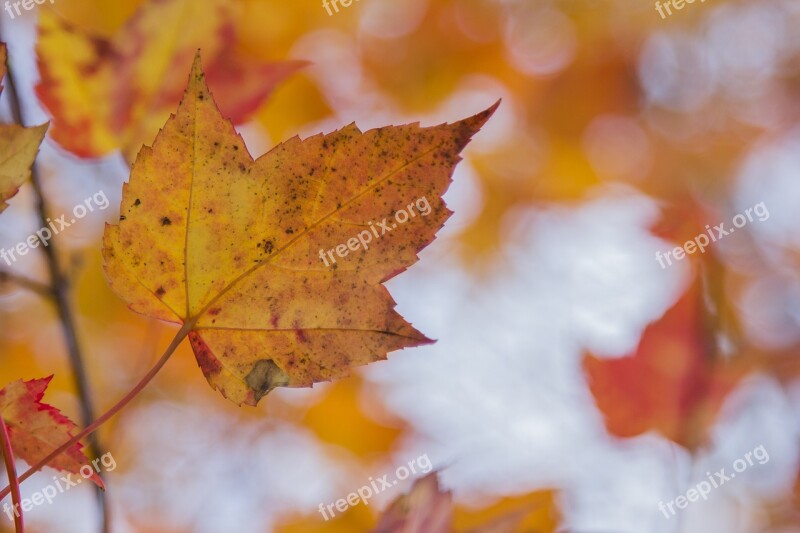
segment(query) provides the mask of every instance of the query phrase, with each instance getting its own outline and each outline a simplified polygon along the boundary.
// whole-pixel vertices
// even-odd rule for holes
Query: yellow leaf
[[[243,123],[255,112],[277,83],[302,66],[303,62],[271,63],[241,55],[236,49],[235,26],[239,5],[225,0],[167,0],[159,1],[151,0],[143,5],[111,39],[75,27],[49,10],[41,10],[37,50],[42,81],[37,87],[37,94],[53,116],[52,137],[66,149],[81,157],[100,157],[120,148],[130,162],[143,144],[150,142],[180,98],[186,74],[185,66],[200,46],[209,62],[207,66],[210,83],[218,93],[236,96],[227,99],[222,111],[236,123]]]
[[[111,38],[115,32],[119,30],[136,10],[145,0],[116,0],[112,3],[105,0],[55,0],[52,4],[48,1],[39,9],[48,8],[56,12],[64,19],[74,26],[101,36]]]
[[[39,147],[47,130],[47,124],[29,128],[16,125],[0,125],[0,213],[7,207],[6,201],[16,193],[21,185],[29,178],[31,167],[38,152]]]
[[[18,189],[30,176],[30,171],[41,143],[48,128],[47,124],[29,128],[13,125],[0,125],[0,214],[8,207],[6,201],[17,193]],[[5,43],[0,43],[0,79],[5,77],[6,71],[7,49]]]

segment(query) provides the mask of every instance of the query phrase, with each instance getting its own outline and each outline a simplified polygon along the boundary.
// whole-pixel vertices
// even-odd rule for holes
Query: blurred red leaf
[[[742,376],[741,370],[720,361],[715,348],[714,328],[707,322],[708,316],[700,282],[698,279],[673,307],[658,320],[647,327],[634,354],[618,359],[601,359],[590,355],[585,358],[584,365],[590,387],[610,433],[620,437],[633,437],[654,429],[674,442],[693,450],[704,442],[708,428],[714,421],[727,394],[733,390]]]

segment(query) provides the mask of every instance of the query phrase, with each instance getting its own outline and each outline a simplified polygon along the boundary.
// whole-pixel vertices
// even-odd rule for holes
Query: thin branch
[[[6,271],[0,271],[0,284],[7,282],[15,284],[21,287],[36,293],[47,299],[53,299],[53,292],[51,287],[37,281]]]
[[[60,446],[19,477],[19,481],[23,482],[36,472],[40,470],[54,459],[85,437],[90,435],[125,407],[148,385],[170,358],[194,326],[196,319],[186,322],[178,332],[164,353],[149,371],[131,391],[94,422]],[[0,492],[0,501],[7,496],[11,487],[7,487]]]
[[[50,242],[49,246],[41,247],[45,255],[50,275],[53,301],[57,311],[66,345],[72,372],[79,400],[82,424],[87,426],[94,418],[94,411],[84,361],[77,334],[76,323],[69,300],[69,287],[60,264],[55,242]],[[9,53],[7,61],[7,88],[14,118],[22,126],[26,125]],[[35,162],[31,170],[31,182],[36,198],[37,213],[42,227],[47,227],[48,211],[40,177]],[[104,533],[108,533],[108,511],[105,493],[98,488],[96,492],[100,508]],[[88,440],[89,453],[96,458],[103,454],[96,436],[92,435]]]
[[[12,506],[14,513],[15,528],[17,533],[24,533],[24,524],[19,483],[10,438],[7,427],[4,420],[0,416],[0,444],[2,451],[9,480],[12,497]]]

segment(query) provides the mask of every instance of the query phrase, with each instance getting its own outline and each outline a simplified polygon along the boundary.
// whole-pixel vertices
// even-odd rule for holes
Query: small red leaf
[[[7,425],[13,450],[18,457],[32,465],[37,463],[53,450],[71,438],[77,426],[56,408],[40,401],[52,377],[27,381],[19,380],[11,383],[0,391],[0,414]],[[104,489],[103,482],[82,451],[82,445],[78,442],[52,461],[47,466],[81,476],[82,467],[92,482]],[[92,474],[88,475],[87,464]],[[84,479],[82,475],[77,481]]]

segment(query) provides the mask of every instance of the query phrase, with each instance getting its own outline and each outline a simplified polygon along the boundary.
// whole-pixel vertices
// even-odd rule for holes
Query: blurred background
[[[317,510],[426,453],[456,501],[455,530],[466,531],[512,511],[525,513],[518,531],[591,533],[798,532],[800,293],[800,184],[800,98],[800,4],[795,0],[711,0],[688,4],[664,18],[650,0],[359,0],[330,14],[317,0],[232,0],[236,54],[258,61],[308,60],[311,64],[288,77],[239,129],[255,156],[290,137],[326,133],[355,121],[361,129],[418,121],[427,126],[459,120],[504,99],[496,114],[467,148],[446,199],[455,214],[415,267],[387,284],[402,315],[437,344],[396,353],[344,380],[304,390],[276,390],[255,409],[234,407],[206,384],[187,343],[134,403],[98,433],[102,449],[112,453],[118,466],[107,478],[113,532],[355,532],[374,529],[382,509],[410,488],[410,479],[326,522]],[[39,162],[52,212],[61,214],[102,189],[113,207],[92,214],[56,238],[74,287],[74,303],[95,405],[102,412],[132,388],[172,339],[176,328],[135,315],[110,291],[102,273],[100,252],[103,223],[114,221],[128,167],[119,150],[95,159],[79,159],[48,138]],[[0,285],[0,384],[56,374],[46,399],[78,420],[78,406],[57,315],[40,296],[8,283]],[[112,40],[138,10],[159,0],[57,0],[13,18],[2,12],[2,34],[21,83],[18,89],[32,123],[51,119],[33,91],[39,77],[36,54],[37,20],[47,8],[77,32]],[[27,514],[30,531],[91,532],[98,522],[94,493],[84,485]],[[761,203],[770,215],[663,269],[656,257]],[[770,456],[668,518],[659,508],[761,445]],[[26,185],[0,220],[0,247],[10,248],[37,228],[31,188]],[[42,255],[29,254],[9,270],[47,282]],[[52,482],[47,471],[22,485],[24,497]],[[178,31],[166,21],[159,31]]]

